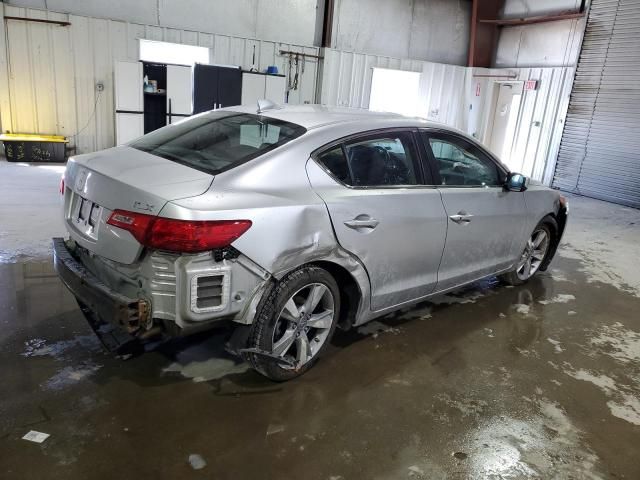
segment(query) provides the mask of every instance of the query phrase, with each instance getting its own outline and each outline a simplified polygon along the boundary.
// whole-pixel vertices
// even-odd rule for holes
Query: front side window
[[[129,146],[208,173],[216,174],[252,159],[288,142],[306,132],[301,126],[280,120],[253,114],[213,111],[154,131],[132,142]]]
[[[458,139],[429,135],[423,132],[423,137],[426,141],[424,145],[430,149],[436,162],[436,166],[440,175],[441,185],[481,187],[498,186],[502,184],[501,173],[496,164],[479,149],[470,143]]]
[[[343,146],[337,146],[319,155],[318,159],[331,173],[334,177],[346,185],[358,187],[381,187],[415,185],[418,183],[415,164],[416,156],[412,141],[411,135],[402,133],[372,137],[347,143]]]

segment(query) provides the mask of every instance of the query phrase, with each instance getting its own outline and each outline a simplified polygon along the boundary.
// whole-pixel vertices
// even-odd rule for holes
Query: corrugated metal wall
[[[569,108],[565,130],[562,140],[553,185],[564,190],[640,208],[640,87],[637,82],[640,69],[640,44],[638,26],[640,22],[640,0],[592,0]]]
[[[322,84],[321,103],[329,105],[346,106],[358,108],[368,108],[371,89],[372,68],[386,68],[417,72],[421,72],[425,62],[422,61],[364,54],[343,51],[332,49],[325,49]]]
[[[69,136],[81,132],[71,139],[71,146],[75,146],[80,154],[114,146],[113,64],[117,60],[138,60],[138,42],[140,38],[202,46],[211,48],[211,63],[242,66],[247,69],[251,67],[254,46],[256,53],[256,67],[263,70],[269,65],[277,65],[280,72],[287,72],[287,58],[278,54],[280,50],[291,50],[318,55],[318,48],[219,35],[183,30],[13,7],[2,4],[4,15],[65,21],[72,22],[68,27],[13,20],[5,20],[0,43],[0,77],[6,61],[9,83],[6,88],[0,83],[0,115],[3,132],[57,134]],[[317,65],[316,60],[307,60],[297,91],[291,91],[289,98],[291,103],[314,102],[316,89]],[[104,82],[104,92],[98,97],[95,86],[97,82]]]
[[[511,155],[504,161],[514,170],[549,184],[552,177],[566,113],[574,72],[573,67],[506,69],[476,69],[413,60],[377,56],[326,49],[323,70],[321,99],[324,104],[368,108],[373,68],[388,68],[423,73],[421,80],[421,98],[423,117],[461,129],[483,141],[488,140],[493,103],[493,86],[497,80],[523,81],[533,79],[538,81],[538,89],[524,92],[519,112]],[[505,76],[489,78],[485,75]]]

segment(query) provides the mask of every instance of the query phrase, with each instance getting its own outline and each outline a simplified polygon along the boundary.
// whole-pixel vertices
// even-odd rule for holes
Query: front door
[[[525,217],[524,193],[507,191],[503,187],[507,173],[483,150],[466,138],[446,133],[423,131],[421,135],[426,150],[431,159],[432,170],[440,191],[448,220],[447,238],[438,275],[437,291],[445,290],[481,278],[509,267],[514,261],[514,248],[521,233]]]
[[[438,189],[425,183],[418,156],[413,133],[409,131],[393,131],[364,136],[331,147],[314,157],[315,162],[309,162],[308,171],[312,186],[327,205],[338,242],[342,247],[358,257],[368,272],[372,291],[371,302],[373,310],[379,310],[427,295],[435,289],[438,269],[446,236],[446,217]]]

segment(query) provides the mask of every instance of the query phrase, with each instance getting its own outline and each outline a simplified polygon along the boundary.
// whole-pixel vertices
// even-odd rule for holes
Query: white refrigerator
[[[144,134],[143,89],[143,66],[141,62],[135,62],[119,61],[115,63],[114,74],[116,120],[115,130],[116,134],[116,144],[119,145],[126,143]]]

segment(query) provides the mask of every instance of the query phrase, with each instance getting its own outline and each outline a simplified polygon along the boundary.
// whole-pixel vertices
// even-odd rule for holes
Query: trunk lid
[[[73,157],[68,161],[65,177],[64,221],[71,238],[91,252],[114,261],[126,264],[135,263],[143,248],[130,233],[106,223],[113,210],[119,209],[152,215],[157,215],[168,201],[197,196],[207,191],[213,180],[213,176],[186,166],[127,146],[122,146],[90,154]]]

